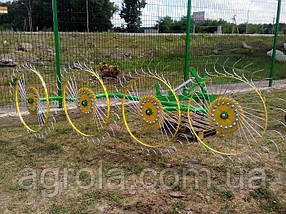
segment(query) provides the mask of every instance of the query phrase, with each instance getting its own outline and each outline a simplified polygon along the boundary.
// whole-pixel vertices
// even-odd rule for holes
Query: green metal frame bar
[[[185,64],[184,77],[184,81],[187,81],[189,78],[189,70],[190,58],[189,60],[190,54],[190,41],[191,25],[191,0],[188,0],[188,4],[187,21],[186,38],[186,42],[185,59]]]
[[[55,45],[56,59],[56,65],[57,77],[58,95],[60,97],[62,97],[62,89],[61,72],[60,55],[59,37],[58,26],[57,6],[57,0],[53,0],[53,5],[52,3],[53,9],[53,18],[54,36]],[[63,107],[62,102],[64,100],[60,99],[59,100],[59,108],[61,108]]]
[[[271,69],[269,79],[269,87],[272,87],[273,85],[274,70],[275,66],[276,56],[276,52],[278,39],[279,29],[280,20],[281,6],[281,1],[283,0],[278,0],[278,5],[276,19],[275,33],[273,45],[273,49],[272,58]]]
[[[164,106],[164,110],[171,111],[175,111],[179,108],[176,107],[178,106],[177,103],[173,102],[165,101],[161,101],[162,105]],[[121,98],[121,100],[124,96],[124,94],[116,93],[110,93],[107,95],[111,98]],[[192,111],[199,112],[206,114],[207,112],[207,110],[200,108],[196,108],[192,106],[190,107]],[[136,101],[140,101],[141,97],[133,96],[126,96],[125,98],[128,100]],[[63,99],[63,97],[49,97],[49,100],[58,101],[62,101]],[[186,111],[188,110],[188,105],[186,104],[180,104],[181,110]],[[96,94],[95,96],[97,99],[104,98],[107,96],[104,94]],[[75,98],[68,98],[67,101],[74,101],[77,99]],[[46,98],[41,98],[40,101],[46,101]]]

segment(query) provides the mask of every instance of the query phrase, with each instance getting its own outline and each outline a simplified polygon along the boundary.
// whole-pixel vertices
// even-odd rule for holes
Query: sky
[[[229,22],[233,22],[233,18],[236,14],[236,20],[238,24],[247,22],[256,24],[263,23],[272,23],[274,18],[276,17],[277,4],[277,0],[192,0],[192,12],[205,11],[205,18],[210,19],[223,19]],[[142,27],[151,27],[155,25],[158,19],[166,16],[170,16],[175,20],[179,20],[183,16],[187,16],[187,0],[146,0],[147,4],[142,13]],[[282,6],[280,22],[286,23],[286,2],[282,0]],[[119,17],[119,13],[116,13],[113,19],[113,24],[116,26],[120,26],[125,22]],[[121,7],[122,0],[110,0],[113,2],[119,7]],[[4,2],[8,0],[0,0],[0,1]]]
[[[236,20],[238,24],[248,22],[257,24],[260,23],[272,23],[274,17],[276,17],[277,6],[278,0],[192,0],[192,12],[205,11],[205,18],[210,19],[223,19],[230,22],[233,22],[232,18],[236,14]],[[187,16],[187,0],[147,0],[147,5],[143,11],[142,22],[143,20],[143,26],[146,27],[154,26],[158,18],[162,17],[169,16],[176,20],[180,19],[183,16]],[[282,0],[281,21],[282,22],[286,23],[286,2]],[[111,0],[117,5],[121,5],[122,0]],[[115,20],[120,20],[118,13],[115,17]],[[119,21],[114,24],[120,25]]]

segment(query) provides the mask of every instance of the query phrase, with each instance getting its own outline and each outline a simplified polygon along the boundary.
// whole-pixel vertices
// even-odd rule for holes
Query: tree
[[[130,32],[138,32],[139,29],[142,22],[141,21],[141,17],[142,13],[141,9],[145,8],[146,4],[147,4],[145,0],[124,0],[122,4],[122,9],[120,13],[120,17],[124,19],[127,25],[127,31]]]
[[[162,18],[158,21],[157,20],[157,25],[154,27],[158,29],[159,27],[159,32],[162,33],[171,33],[172,31],[172,27],[174,23],[174,22],[171,17],[167,16]]]
[[[8,6],[8,14],[2,15],[1,14],[0,25],[14,30],[25,31],[35,29],[44,30],[53,28],[52,0],[15,0],[4,4]],[[59,27],[60,31],[86,31],[87,27],[86,24],[86,1],[80,0],[71,0],[67,1],[57,0],[58,8]],[[109,1],[111,0],[89,0],[89,9],[90,31],[106,31],[113,28],[111,18],[117,9],[114,4]]]

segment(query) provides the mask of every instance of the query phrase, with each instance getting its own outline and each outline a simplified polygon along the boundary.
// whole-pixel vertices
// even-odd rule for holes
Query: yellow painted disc
[[[96,98],[94,93],[91,89],[87,88],[81,88],[78,92],[79,99],[78,100],[78,106],[80,113],[82,117],[89,118],[93,117],[94,114],[96,109]]]
[[[40,95],[37,89],[33,87],[29,87],[27,90],[27,98],[26,102],[29,113],[35,115],[38,113],[38,107],[40,100]]]
[[[141,123],[146,127],[152,129],[158,129],[162,123],[163,121],[163,107],[161,103],[155,96],[151,95],[147,95],[140,99],[139,104],[138,103],[140,117]]]
[[[243,111],[241,107],[237,101],[231,98],[225,97],[220,97],[212,102],[208,108],[208,115],[207,115],[211,125],[215,128],[217,132],[224,134],[228,134],[236,132],[239,128],[243,115]]]

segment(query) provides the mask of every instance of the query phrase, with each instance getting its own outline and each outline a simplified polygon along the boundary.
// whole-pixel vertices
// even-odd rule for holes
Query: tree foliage
[[[146,4],[146,1],[144,0],[124,0],[122,4],[122,9],[120,13],[120,17],[124,19],[127,25],[127,31],[130,32],[138,32],[139,29],[142,22],[141,21],[142,9],[145,8]]]
[[[62,31],[86,31],[87,28],[86,23],[86,0],[71,0],[67,1],[59,0],[57,1],[58,7],[59,29]],[[111,0],[88,0],[89,8],[89,15],[90,25],[89,27],[91,31],[106,31],[113,28],[111,20],[113,15],[117,9],[114,4],[109,1]],[[14,30],[23,31],[27,30],[26,26],[28,25],[28,13],[27,8],[25,2],[26,0],[16,0],[16,1],[5,3],[8,7],[8,14],[0,16],[0,25]],[[39,30],[52,29],[53,25],[52,0],[30,0],[32,3],[32,10],[33,30]]]
[[[182,33],[186,32],[187,18],[188,17],[183,17],[179,20],[173,20],[171,17],[167,16],[166,17],[160,18],[155,26],[155,28],[159,28],[159,32],[162,33]],[[233,28],[235,27],[234,23],[230,23],[226,21],[221,19],[219,20],[213,20],[207,19],[204,23],[198,24],[196,24],[195,28],[195,32],[198,33],[214,33],[218,30],[217,29],[218,26],[222,26],[222,33],[229,34],[233,33]],[[248,24],[248,32],[246,32],[247,26],[246,22],[238,25],[239,31],[242,34],[248,33],[249,34],[272,34],[273,32],[273,25],[271,24]],[[282,32],[286,31],[286,24],[280,23],[280,27],[279,28],[281,32]],[[192,29],[194,29],[194,25],[192,21],[191,28]]]

